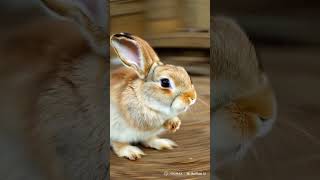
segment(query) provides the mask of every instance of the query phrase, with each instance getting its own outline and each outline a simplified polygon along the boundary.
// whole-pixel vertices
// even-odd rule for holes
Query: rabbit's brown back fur
[[[11,127],[12,132],[17,132],[21,141],[26,142],[23,148],[32,152],[31,157],[34,161],[25,161],[26,165],[25,169],[30,166],[45,170],[39,174],[48,174],[53,179],[62,179],[58,174],[62,175],[68,179],[105,179],[108,175],[106,158],[107,147],[106,143],[107,131],[106,113],[107,101],[107,64],[103,57],[96,56],[92,51],[83,37],[76,27],[68,22],[59,21],[48,18],[40,18],[29,24],[21,25],[19,29],[6,34],[0,47],[1,67],[1,82],[6,86],[2,90],[1,96],[13,95],[22,99],[11,99],[17,102],[4,101],[12,103],[12,112],[27,117],[23,118],[12,117],[2,124],[9,124],[3,128]],[[28,130],[21,134],[19,128]],[[22,139],[29,138],[27,142]],[[21,101],[19,105],[15,103]],[[1,107],[6,105],[2,103]]]

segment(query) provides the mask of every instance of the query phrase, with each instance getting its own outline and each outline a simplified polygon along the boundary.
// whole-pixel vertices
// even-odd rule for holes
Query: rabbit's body
[[[8,156],[3,158],[0,179],[53,179],[57,180],[70,179],[80,180],[97,179],[108,179],[107,156],[108,147],[106,142],[107,132],[107,112],[106,108],[108,101],[107,87],[108,82],[107,53],[106,47],[108,38],[105,25],[106,21],[106,1],[102,0],[89,1],[79,0],[75,1],[43,0],[43,4],[51,13],[55,13],[60,19],[46,17],[36,19],[31,23],[19,25],[17,29],[9,33],[2,39],[5,43],[0,45],[1,66],[0,67],[1,77],[0,81],[4,86],[1,93],[5,98],[0,99],[11,109],[1,108],[0,114],[8,118],[1,128],[1,133],[8,132],[10,139],[7,151]],[[95,18],[90,10],[97,12],[97,9],[101,10]],[[96,18],[105,21],[102,25],[96,22]],[[62,9],[67,10],[60,14]],[[98,28],[100,32],[96,37]],[[99,35],[104,34],[104,39]],[[7,112],[11,116],[6,116]]]
[[[163,139],[156,137],[162,132],[166,130],[175,131],[179,128],[181,122],[177,116],[195,102],[196,98],[196,93],[189,76],[183,67],[163,64],[154,51],[145,41],[138,37],[124,33],[116,34],[111,37],[111,43],[123,64],[128,67],[123,67],[114,71],[111,76],[111,91],[110,110],[111,114],[110,119],[110,139],[114,152],[120,157],[125,157],[134,160],[141,157],[144,153],[135,146],[130,145],[130,143],[141,143],[146,146],[157,149],[170,149],[177,145],[169,139]]]
[[[151,130],[143,130],[139,131],[137,128],[130,126],[125,118],[121,117],[120,113],[115,104],[111,102],[110,105],[110,118],[111,116],[110,120],[110,139],[114,141],[126,142],[135,143],[144,141],[152,137],[154,137],[160,134],[166,130],[162,127],[162,126],[164,122],[164,118],[154,117],[159,115],[151,115],[151,116],[159,119],[159,121],[158,128],[155,128]],[[138,106],[137,109],[139,108]]]
[[[105,92],[107,87],[107,62],[103,57],[93,52],[80,31],[73,25],[68,22],[47,18],[36,18],[33,22],[20,25],[19,29],[9,32],[4,39],[4,43],[0,45],[1,66],[1,81],[4,85],[2,95],[10,93],[8,97],[0,99],[11,109],[12,116],[7,121],[14,124],[9,128],[4,128],[8,125],[2,124],[4,129],[22,135],[20,148],[27,157],[31,153],[31,161],[27,163],[27,159],[19,159],[18,163],[14,165],[14,161],[9,163],[3,162],[8,168],[8,174],[4,177],[2,171],[0,179],[10,177],[16,177],[16,174],[21,174],[21,178],[37,178],[24,173],[32,166],[44,176],[54,179],[107,179],[107,173],[106,151],[108,150],[105,138],[107,136],[106,113],[107,96]],[[13,119],[25,118],[18,123]],[[25,128],[22,134],[19,128]],[[14,160],[20,155],[15,154]],[[12,149],[10,153],[14,151],[21,151]],[[17,141],[13,137],[12,142]],[[60,170],[60,166],[65,167]]]
[[[103,57],[93,53],[81,35],[78,40],[82,39],[81,43],[69,47],[62,50],[49,55],[55,62],[53,71],[50,72],[46,85],[42,87],[43,89],[40,95],[38,103],[39,116],[40,120],[33,131],[34,136],[40,136],[54,148],[56,157],[64,165],[63,172],[64,176],[69,176],[73,179],[103,179],[107,177],[107,167],[106,156],[107,146],[105,136],[108,136],[106,121],[107,114],[105,108],[108,99],[105,91],[107,91],[107,63]],[[85,47],[84,49],[78,48],[81,44]],[[69,54],[73,50],[77,52],[74,54]],[[70,36],[76,32],[70,31]]]
[[[164,116],[145,107],[140,104],[136,103],[131,103],[131,108],[138,109],[146,113],[138,115],[146,118],[146,122],[141,123],[137,124],[135,120],[128,119],[122,115],[121,110],[115,101],[118,101],[118,99],[114,100],[114,96],[111,91],[110,108],[110,139],[115,141],[135,143],[136,142],[141,142],[150,138],[150,137],[154,137],[158,135],[165,130],[163,127],[163,123],[170,118],[165,118]],[[128,97],[132,100],[136,98]],[[118,90],[113,93],[120,91]]]
[[[170,108],[159,105],[159,107],[157,107],[169,112],[165,114],[158,110],[146,105],[143,102],[145,97],[143,95],[134,91],[142,91],[140,88],[144,83],[133,70],[123,67],[118,69],[111,74],[111,88],[110,95],[111,93],[110,111],[111,115],[110,130],[110,136],[112,140],[126,141],[131,142],[137,142],[148,139],[153,136],[157,135],[165,130],[163,127],[165,120],[175,117],[178,114],[170,112]],[[136,111],[134,116],[128,115],[126,118],[126,112],[125,108],[135,109]],[[123,129],[127,129],[127,131],[123,133]],[[129,139],[131,140],[124,140]]]

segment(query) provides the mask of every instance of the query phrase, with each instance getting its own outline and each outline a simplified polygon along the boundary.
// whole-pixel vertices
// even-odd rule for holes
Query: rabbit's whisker
[[[210,107],[210,105],[199,97],[196,99],[200,101],[198,102],[200,102],[205,105],[205,106]]]
[[[296,160],[289,161],[286,163],[286,167],[290,166],[291,164],[291,166],[296,165],[296,164],[301,165],[301,163],[312,161],[312,160],[317,161],[320,159],[320,154],[314,154],[307,156],[303,156],[302,158],[294,159]]]
[[[286,120],[286,121],[281,122],[283,123],[289,127],[290,127],[296,130],[306,137],[310,140],[317,144],[318,145],[320,145],[320,140],[315,136],[308,132],[304,129],[303,128],[298,126],[298,124]]]
[[[263,172],[269,172],[269,169],[271,167],[266,164],[266,161],[263,160],[260,156],[256,148],[256,147],[253,146],[250,148],[254,158],[256,161],[258,165],[263,171]],[[270,179],[273,179],[271,176]],[[269,173],[265,173],[267,174]]]
[[[190,106],[187,111],[194,112],[194,106]]]
[[[302,164],[300,163],[303,163],[311,161],[318,161],[320,158],[320,154],[314,154],[307,156],[303,156],[302,158],[296,159],[287,163],[288,165],[288,166],[297,164],[300,165]]]
[[[210,110],[206,111],[194,111],[194,113],[199,114],[203,114],[210,113]]]
[[[258,162],[262,161],[259,156],[258,151],[257,153],[256,147],[252,146],[250,149],[251,153],[252,152],[254,159]]]
[[[210,113],[210,110],[199,111],[195,110],[198,108],[194,106],[190,106],[187,111],[188,112],[189,111],[193,113],[199,114]]]

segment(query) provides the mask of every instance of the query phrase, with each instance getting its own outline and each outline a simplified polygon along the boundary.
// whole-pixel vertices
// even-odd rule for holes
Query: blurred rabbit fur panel
[[[49,153],[41,155],[34,153],[34,149],[30,151],[42,161],[48,160],[40,165],[49,168],[49,176],[60,173],[62,177],[44,179],[73,179],[77,180],[86,179],[108,179],[108,169],[107,152],[109,148],[107,144],[107,111],[106,107],[109,99],[107,95],[108,71],[108,46],[107,17],[108,3],[104,0],[40,0],[39,4],[49,15],[38,20],[34,20],[32,24],[19,29],[19,34],[6,45],[11,48],[13,53],[22,64],[17,66],[31,69],[23,78],[34,76],[39,83],[33,86],[40,91],[36,99],[37,105],[34,110],[34,118],[26,130],[32,132],[32,139],[40,138],[44,145],[40,146],[43,153],[47,148]],[[18,44],[13,46],[13,42]],[[51,158],[52,162],[47,161]]]
[[[224,17],[213,17],[211,24],[211,74],[212,92],[211,101],[213,105],[211,108],[213,124],[211,129],[214,138],[211,139],[213,148],[215,148],[216,158],[215,168],[234,160],[240,159],[244,156],[255,140],[268,134],[272,128],[276,118],[277,103],[274,92],[267,75],[263,70],[262,65],[254,47],[245,33],[234,20]]]
[[[181,122],[177,116],[181,113],[186,111],[196,101],[197,95],[189,75],[183,67],[166,64],[162,63],[153,49],[147,42],[139,37],[126,33],[119,33],[111,36],[110,43],[124,66],[112,72],[110,85],[111,89],[110,92],[111,96],[110,103],[110,135],[111,145],[116,155],[133,160],[139,159],[144,154],[142,150],[130,143],[140,143],[147,147],[153,148],[158,150],[165,149],[171,149],[176,146],[176,143],[168,139],[159,138],[158,135],[165,131],[174,132],[179,129]]]

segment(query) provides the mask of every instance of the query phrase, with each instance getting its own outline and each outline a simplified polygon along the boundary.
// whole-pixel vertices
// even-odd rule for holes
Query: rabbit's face
[[[247,151],[250,146],[257,138],[265,136],[272,128],[273,125],[276,118],[276,101],[273,95],[271,88],[262,88],[255,93],[248,97],[239,98],[231,103],[220,109],[215,112],[213,117],[216,121],[214,128],[214,133],[216,136],[216,142],[215,146],[218,153],[218,157],[224,161],[229,159],[230,160],[238,159],[242,158]]]
[[[196,92],[189,75],[183,67],[163,64],[151,46],[144,40],[128,33],[120,33],[110,36],[111,44],[123,64],[133,70],[141,81],[141,88],[138,90],[142,97],[145,105],[152,109],[162,113],[168,118],[176,116],[180,113],[187,110],[189,106],[195,103],[196,99]]]
[[[191,105],[195,103],[197,96],[195,89],[191,81],[190,77],[184,68],[182,67],[170,65],[156,65],[151,71],[147,77],[148,81],[144,84],[143,93],[147,102],[148,102],[149,106],[162,112],[168,115],[176,115],[187,110]]]

